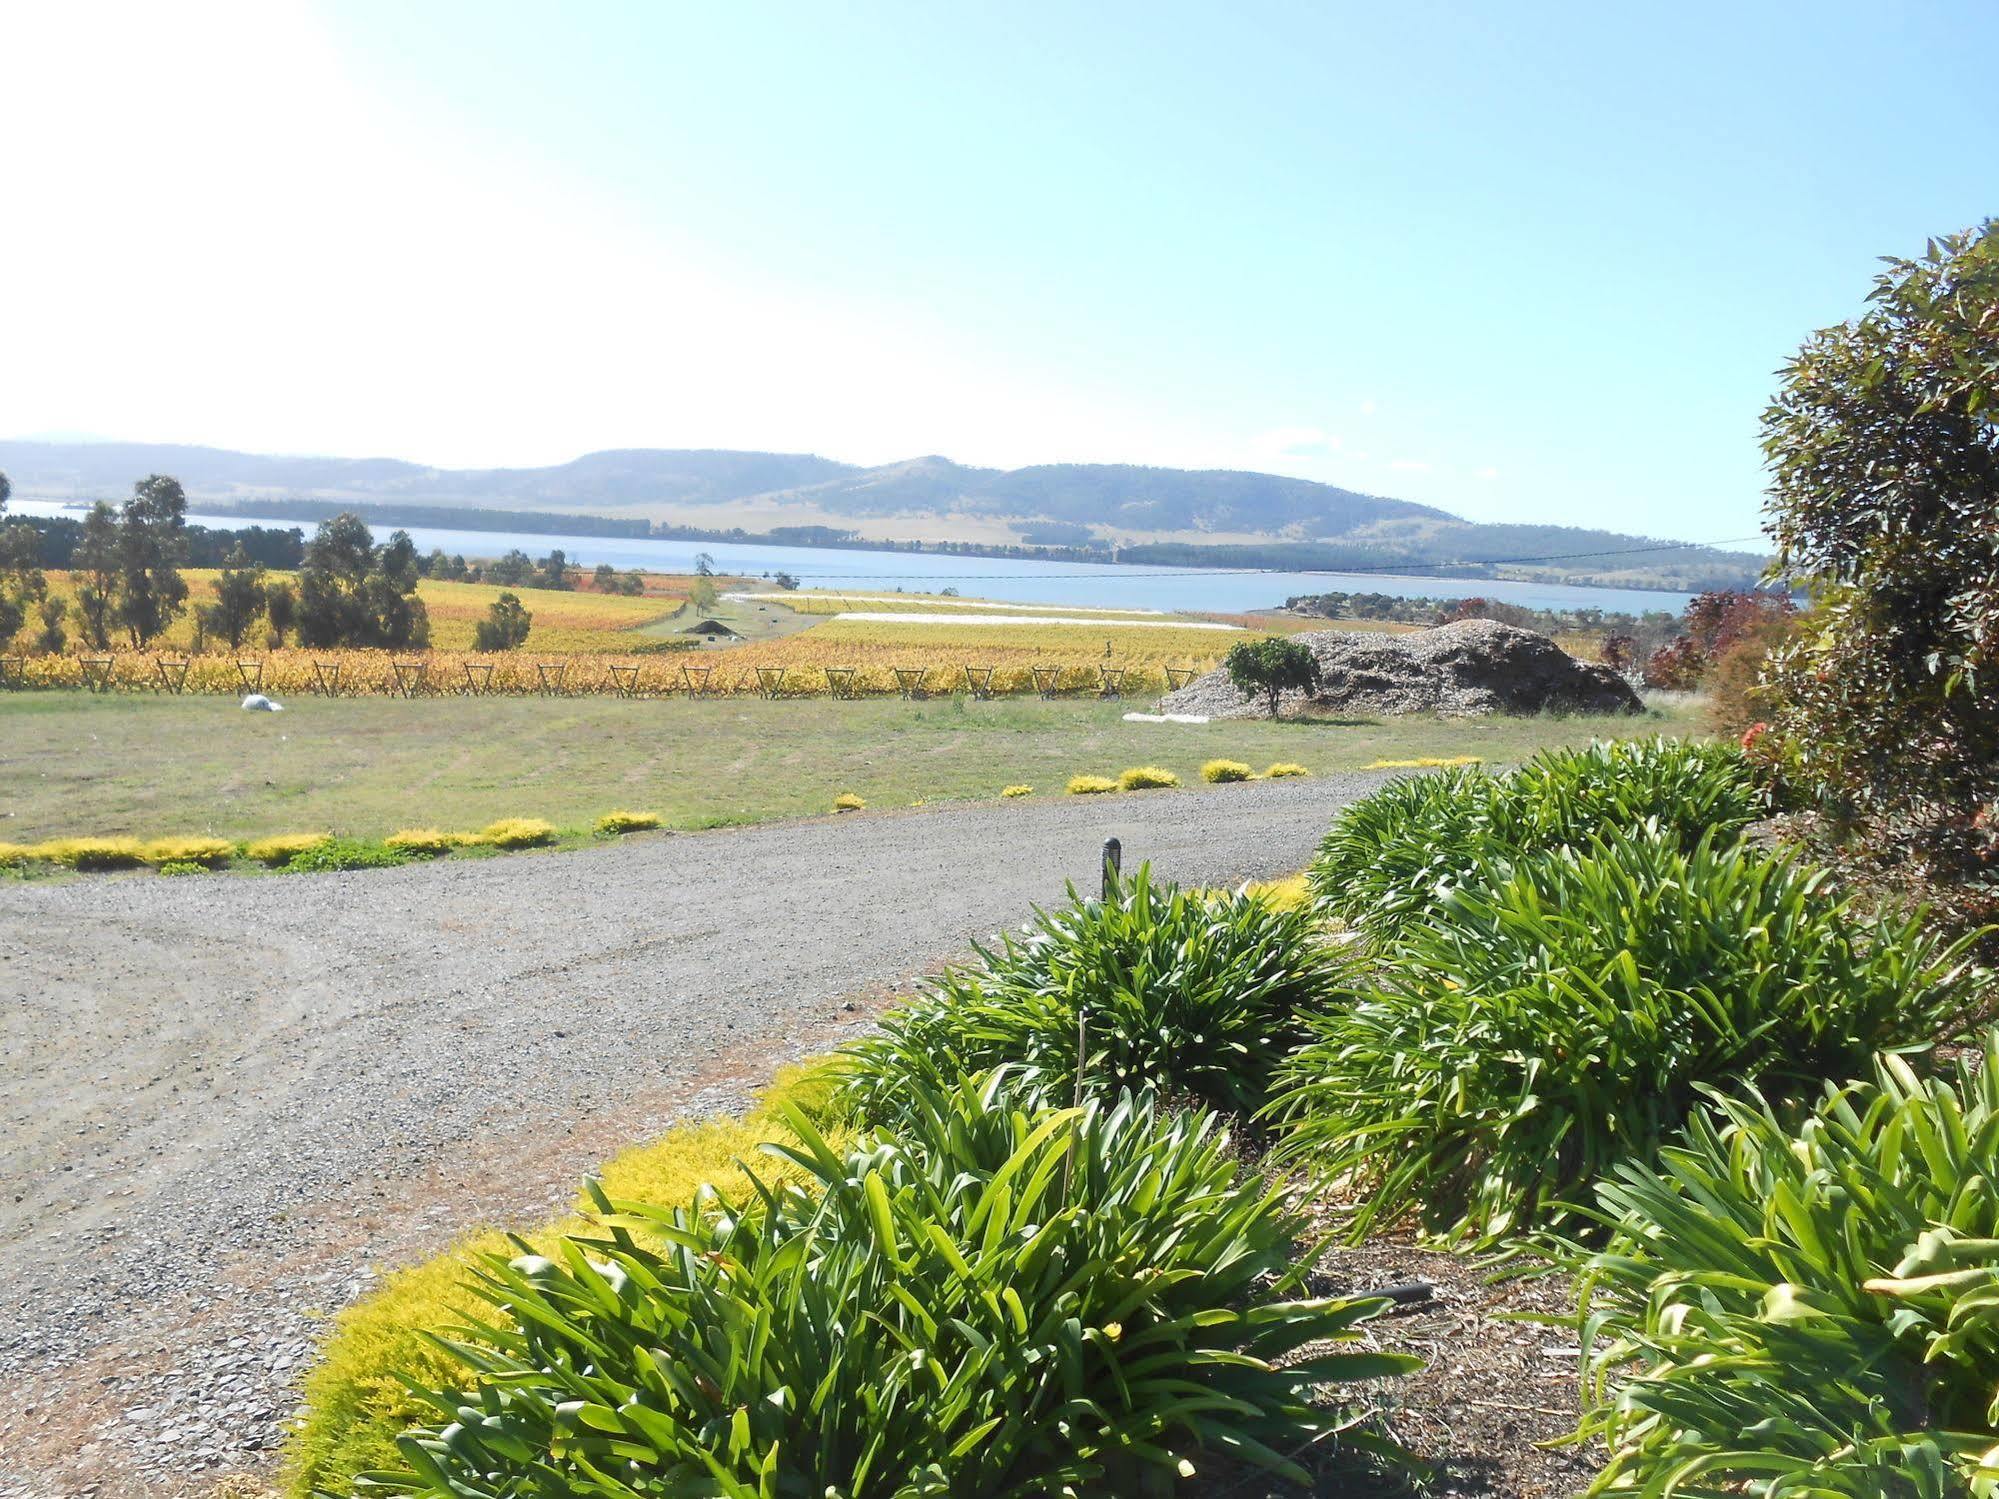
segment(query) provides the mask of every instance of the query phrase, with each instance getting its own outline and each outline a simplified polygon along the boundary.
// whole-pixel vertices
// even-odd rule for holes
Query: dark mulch
[[[1429,1300],[1392,1310],[1368,1325],[1371,1341],[1384,1350],[1411,1353],[1426,1360],[1423,1371],[1368,1386],[1358,1399],[1379,1411],[1377,1428],[1430,1465],[1429,1473],[1406,1477],[1350,1452],[1327,1451],[1303,1457],[1316,1479],[1308,1493],[1352,1499],[1567,1499],[1587,1487],[1601,1456],[1586,1446],[1550,1446],[1573,1431],[1579,1415],[1578,1347],[1569,1327],[1511,1319],[1572,1316],[1575,1296],[1569,1279],[1559,1274],[1494,1280],[1492,1267],[1472,1257],[1424,1249],[1384,1235],[1359,1248],[1331,1248],[1320,1261],[1311,1291],[1327,1295],[1360,1294],[1423,1281],[1435,1287]],[[1300,1491],[1252,1473],[1211,1474],[1203,1499],[1281,1499]]]

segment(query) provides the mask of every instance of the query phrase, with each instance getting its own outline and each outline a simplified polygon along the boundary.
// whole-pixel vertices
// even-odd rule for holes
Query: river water
[[[493,558],[514,547],[538,558],[559,547],[571,562],[589,568],[601,563],[661,572],[692,573],[697,552],[712,556],[717,573],[757,577],[787,571],[808,587],[884,593],[935,593],[949,586],[965,596],[1029,603],[1184,611],[1238,612],[1281,605],[1288,596],[1329,592],[1367,592],[1440,599],[1478,596],[1534,608],[1628,612],[1679,611],[1689,599],[1686,593],[1535,583],[1333,572],[1235,571],[1033,561],[918,553],[406,527],[420,550]],[[190,512],[188,522],[222,530],[255,525],[285,528],[301,522],[242,514],[220,516]],[[82,515],[55,502],[15,500],[10,512],[30,516]],[[376,525],[378,539],[396,528]]]

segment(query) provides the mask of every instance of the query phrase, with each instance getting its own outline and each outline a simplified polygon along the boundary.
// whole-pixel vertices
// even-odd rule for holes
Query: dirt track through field
[[[1381,778],[1352,775],[1217,789],[981,805],[642,839],[575,851],[337,875],[186,879],[133,876],[0,885],[0,1185],[0,1495],[201,1493],[222,1472],[267,1468],[320,1320],[386,1270],[486,1223],[530,1223],[567,1204],[584,1170],[674,1119],[733,1105],[780,1060],[826,1047],[868,1020],[869,1000],[1095,878],[1105,836],[1181,883],[1224,884],[1301,868],[1337,807]]]

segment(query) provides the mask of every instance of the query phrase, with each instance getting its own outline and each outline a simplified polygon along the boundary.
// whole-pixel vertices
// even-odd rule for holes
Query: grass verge
[[[839,793],[853,792],[875,808],[997,797],[1009,783],[1059,787],[1085,766],[1160,765],[1194,784],[1205,761],[1225,756],[1256,765],[1288,760],[1323,775],[1387,758],[1472,753],[1492,762],[1516,761],[1545,746],[1694,729],[1693,711],[1634,718],[1319,720],[1172,725],[1123,723],[1123,703],[1019,701],[630,701],[619,699],[295,699],[281,715],[242,713],[230,700],[60,693],[0,693],[0,838],[19,845],[71,834],[153,836],[184,829],[243,841],[297,829],[333,829],[348,838],[378,840],[400,829],[475,828],[528,811],[563,828],[589,829],[607,807],[645,807],[671,828],[694,829],[824,813]]]

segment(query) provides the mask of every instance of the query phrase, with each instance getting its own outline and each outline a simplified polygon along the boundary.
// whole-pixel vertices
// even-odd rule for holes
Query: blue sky
[[[36,81],[0,108],[0,126],[45,148],[0,166],[17,231],[0,253],[39,294],[0,380],[0,431],[62,431],[473,464],[556,462],[589,448],[646,445],[808,449],[867,463],[938,451],[967,462],[1116,461],[1265,468],[1434,503],[1480,519],[1552,520],[1711,540],[1751,534],[1761,499],[1756,423],[1777,367],[1808,330],[1858,311],[1878,258],[1999,211],[1998,5],[1989,0],[1906,4],[1141,6],[274,4],[8,18],[0,43]],[[134,257],[136,224],[161,247]]]

